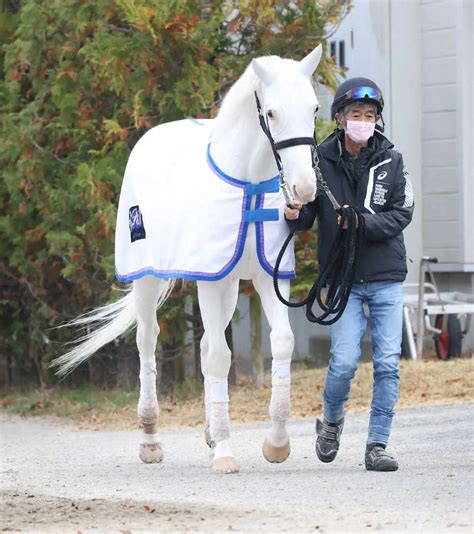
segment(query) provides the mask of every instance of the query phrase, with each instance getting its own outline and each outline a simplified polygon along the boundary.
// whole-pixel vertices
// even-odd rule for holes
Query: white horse
[[[290,442],[285,423],[290,416],[290,366],[294,344],[294,337],[290,326],[287,307],[280,303],[274,292],[271,275],[263,269],[256,250],[256,223],[250,222],[239,259],[230,271],[221,278],[197,279],[199,304],[205,332],[201,342],[202,369],[205,380],[206,440],[212,448],[211,465],[214,472],[236,472],[238,468],[231,446],[229,421],[227,380],[231,358],[224,332],[235,310],[240,279],[251,280],[261,299],[263,308],[271,328],[272,374],[272,392],[269,412],[272,424],[263,444],[263,454],[269,462],[284,462],[290,454]],[[213,124],[210,144],[213,163],[227,175],[238,181],[254,183],[275,175],[276,165],[269,141],[259,125],[254,93],[258,94],[265,117],[275,142],[291,138],[312,137],[318,102],[311,79],[321,57],[321,44],[299,62],[272,56],[255,59],[229,91]],[[101,308],[77,319],[74,323],[85,326],[95,323],[98,327],[79,341],[79,345],[55,361],[65,375],[103,346],[136,324],[137,330],[136,340],[140,359],[140,391],[138,414],[144,435],[140,445],[140,459],[147,463],[161,462],[163,454],[157,433],[159,410],[156,391],[156,370],[155,351],[159,330],[155,312],[169,295],[176,278],[187,278],[185,271],[163,273],[150,269],[142,269],[126,280],[133,280],[133,289],[118,302]],[[149,185],[159,173],[167,173],[168,181],[158,187],[159,201],[151,194],[140,199],[141,205],[149,204],[153,209],[154,224],[163,226],[173,239],[173,221],[187,216],[183,206],[190,206],[199,200],[199,182],[194,189],[182,188],[179,198],[171,198],[167,190],[161,190],[173,177],[176,184],[189,171],[197,152],[205,149],[189,128],[190,120],[156,126],[144,135],[131,153],[126,173],[138,168]],[[317,191],[310,146],[292,146],[279,150],[288,188],[295,199],[303,203],[313,200]],[[130,210],[130,230],[138,232],[134,246],[141,247],[153,229],[142,225],[140,208],[133,206]],[[207,205],[205,199],[198,205],[204,219],[212,218],[213,207]],[[279,227],[287,232],[282,213],[284,205],[283,196],[279,193]],[[284,278],[280,285],[282,295],[289,299],[290,281]]]

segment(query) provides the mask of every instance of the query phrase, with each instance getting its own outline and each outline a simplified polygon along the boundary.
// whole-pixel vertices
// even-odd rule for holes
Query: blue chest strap
[[[248,196],[261,194],[268,193],[278,193],[279,189],[279,179],[277,175],[273,178],[260,183],[255,184],[253,183],[249,183],[245,185],[245,191]]]
[[[277,221],[279,220],[279,209],[267,209],[259,208],[261,209],[249,210],[245,210],[243,214],[243,222],[254,222]],[[279,189],[279,179],[277,175],[273,178],[257,184],[250,183],[246,184],[244,190],[248,196],[265,194],[266,193],[278,193]]]
[[[256,222],[275,221],[279,220],[279,209],[256,209],[254,210],[244,210],[243,215],[243,222]]]

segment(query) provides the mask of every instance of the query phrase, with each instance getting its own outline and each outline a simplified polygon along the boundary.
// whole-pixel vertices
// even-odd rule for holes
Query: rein
[[[299,145],[310,145],[312,154],[312,164],[315,175],[315,180],[327,196],[334,209],[341,216],[339,232],[330,252],[330,260],[324,271],[322,271],[310,290],[306,298],[298,302],[287,301],[281,294],[278,284],[278,275],[280,263],[289,244],[295,235],[295,231],[291,231],[285,240],[276,260],[273,276],[273,283],[276,295],[281,302],[291,308],[306,306],[306,316],[309,321],[323,325],[330,325],[336,322],[342,315],[347,304],[354,280],[356,261],[361,239],[361,218],[358,210],[351,207],[341,207],[330,190],[322,175],[319,165],[318,147],[315,132],[313,137],[302,137],[289,139],[275,143],[262,111],[256,91],[255,96],[260,125],[263,131],[269,140],[278,170],[280,185],[286,204],[291,207],[294,200],[285,180],[284,171],[278,150]],[[324,312],[318,316],[314,315],[312,310],[315,300]],[[322,291],[327,283],[328,287],[326,298],[323,302]],[[347,230],[342,229],[347,221]]]

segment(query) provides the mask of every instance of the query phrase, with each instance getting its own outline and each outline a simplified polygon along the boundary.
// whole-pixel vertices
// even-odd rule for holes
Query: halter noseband
[[[285,180],[284,171],[278,150],[299,145],[310,145],[312,154],[312,164],[315,175],[315,180],[320,185],[327,195],[335,210],[340,209],[340,205],[329,190],[327,185],[322,176],[319,166],[318,146],[316,140],[316,131],[313,137],[298,137],[285,140],[275,143],[266,120],[262,112],[261,105],[256,91],[254,92],[260,125],[263,131],[269,140],[278,170],[280,185],[286,204],[291,207],[293,205],[294,199],[289,189]]]

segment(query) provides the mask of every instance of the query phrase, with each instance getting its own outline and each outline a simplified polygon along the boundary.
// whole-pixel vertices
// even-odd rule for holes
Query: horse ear
[[[275,76],[274,72],[273,72],[266,66],[263,63],[260,59],[252,59],[252,65],[253,69],[258,78],[267,86],[271,84]]]
[[[320,61],[322,54],[322,46],[320,43],[315,49],[299,62],[300,69],[303,74],[309,78],[310,78],[316,69]]]

